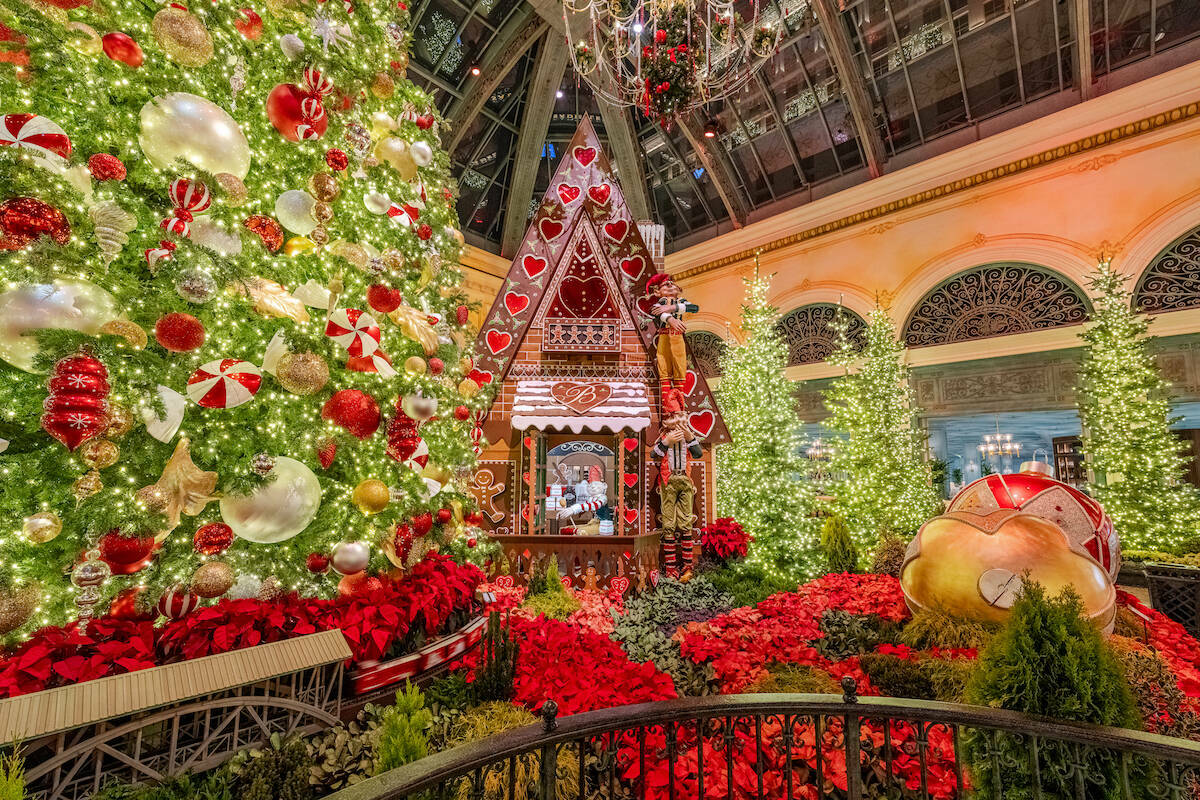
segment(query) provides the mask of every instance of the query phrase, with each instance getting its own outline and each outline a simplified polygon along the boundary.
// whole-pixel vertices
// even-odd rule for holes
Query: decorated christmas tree
[[[860,351],[846,335],[847,327],[844,321],[839,326],[837,347],[829,360],[845,372],[831,383],[824,398],[830,415],[823,423],[835,433],[829,470],[836,478],[831,490],[835,511],[844,518],[859,549],[874,548],[881,535],[889,531],[911,533],[941,508],[932,480],[929,464],[925,460],[925,439],[917,424],[919,412],[909,384],[909,374],[904,362],[904,345],[896,338],[894,326],[887,312],[877,307],[869,317],[865,344]]]
[[[1161,376],[1150,349],[1149,319],[1135,312],[1124,277],[1117,274],[1103,261],[1091,279],[1096,298],[1091,324],[1080,334],[1086,346],[1080,370],[1078,405],[1083,431],[1083,448],[1093,481],[1088,490],[1109,514],[1124,546],[1169,551],[1194,538],[1200,524],[1200,499],[1193,487],[1182,481],[1185,464],[1182,442],[1170,431],[1171,417],[1168,386]]]
[[[410,19],[404,2],[280,0],[252,10],[235,4],[0,0],[0,321],[0,475],[0,633],[22,636],[37,626],[139,607],[176,617],[207,597],[268,595],[281,589],[326,596],[372,585],[374,573],[411,564],[432,546],[466,546],[464,475],[474,461],[473,410],[478,389],[466,344],[467,302],[456,267],[460,250],[448,158],[438,145],[441,122],[429,97],[405,78]]]
[[[812,513],[814,499],[811,487],[800,479],[807,470],[801,452],[803,442],[794,399],[795,385],[784,374],[788,351],[775,325],[780,314],[767,300],[770,279],[757,276],[747,282],[746,300],[742,307],[742,327],[747,337],[743,343],[728,347],[721,358],[722,379],[715,393],[733,442],[717,448],[718,515],[734,517],[753,538],[746,561],[748,567],[758,567],[770,576],[799,581],[817,570],[816,547],[818,532]]]

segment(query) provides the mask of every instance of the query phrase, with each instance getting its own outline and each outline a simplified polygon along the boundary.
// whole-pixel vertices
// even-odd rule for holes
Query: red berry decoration
[[[96,153],[89,157],[87,164],[89,171],[94,179],[101,182],[112,180],[120,181],[125,179],[127,172],[126,168],[119,158],[107,153]]]
[[[200,600],[198,596],[190,592],[181,584],[176,584],[165,591],[159,600],[156,607],[160,615],[175,619],[181,618],[199,606]]]
[[[443,360],[437,357],[432,357],[428,359],[429,372],[434,375],[438,375],[443,372],[445,366]]]
[[[326,402],[322,410],[322,417],[344,428],[359,439],[364,439],[375,433],[380,424],[380,409],[374,398],[370,395],[357,389],[345,389],[337,392]]]
[[[107,370],[100,361],[83,352],[60,360],[55,366],[49,383],[50,395],[43,404],[44,413],[41,419],[42,428],[69,449],[73,451],[84,442],[103,433],[108,427],[107,405],[106,401],[110,388],[107,382]]]
[[[431,512],[427,511],[414,517],[411,524],[413,530],[417,536],[423,536],[427,534],[432,530],[433,522],[433,516]]]
[[[144,53],[138,44],[133,38],[122,32],[111,32],[102,37],[103,52],[111,59],[123,63],[132,68],[140,68],[144,61]]]
[[[452,511],[448,508],[442,508],[437,511],[436,520],[439,524],[447,524],[452,518]]]
[[[269,252],[273,253],[278,251],[283,244],[284,234],[282,227],[275,219],[266,215],[257,214],[249,217],[245,220],[244,225],[249,230],[258,235]]]
[[[125,536],[119,529],[112,529],[101,537],[99,543],[100,559],[108,565],[114,574],[125,575],[137,572],[149,563],[155,546],[155,540],[153,534]]]
[[[181,312],[173,312],[165,315],[159,319],[155,326],[154,332],[157,342],[168,351],[180,353],[194,351],[203,345],[206,333],[203,324],[194,316]]]
[[[349,159],[346,153],[342,149],[332,148],[325,153],[325,161],[330,168],[336,171],[343,171],[347,169],[349,163]]]
[[[331,466],[335,459],[338,447],[336,439],[329,437],[317,446],[317,454],[319,462],[323,469],[327,469]]]
[[[71,230],[69,222],[63,213],[54,207],[38,199],[30,197],[14,197],[0,204],[0,250],[19,250],[42,236],[46,236],[60,246],[69,243],[71,236]]]
[[[431,227],[428,223],[423,223],[418,227],[417,232],[418,238],[425,241],[431,238],[433,232]]]
[[[367,291],[367,298],[368,304],[372,310],[386,314],[399,308],[403,301],[403,296],[400,290],[391,288],[382,284],[372,284]]]
[[[246,38],[250,40],[256,40],[261,37],[263,28],[263,21],[260,15],[251,8],[243,8],[239,10],[237,17],[234,22],[235,28]]]
[[[470,311],[469,307],[465,305],[459,305],[456,309],[456,319],[459,325],[464,325],[468,324]]]
[[[469,419],[471,413],[469,408],[464,405],[460,405],[455,408],[454,413],[455,418],[460,421],[465,421]]]
[[[306,566],[309,571],[315,574],[324,574],[328,571],[330,564],[330,560],[328,556],[322,553],[314,552],[309,554],[306,559]]]
[[[210,556],[219,554],[232,545],[234,537],[233,529],[225,523],[214,522],[201,526],[194,535],[193,542],[194,550],[201,555]]]

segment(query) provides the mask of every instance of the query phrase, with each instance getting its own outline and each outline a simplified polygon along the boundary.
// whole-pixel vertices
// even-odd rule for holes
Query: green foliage
[[[870,653],[860,657],[860,666],[870,679],[871,683],[885,695],[892,697],[922,699],[932,699],[934,694],[931,680],[922,668],[920,661],[911,661],[891,654]]]
[[[560,579],[556,556],[552,555],[547,561],[544,569],[537,570],[530,580],[528,593],[522,606],[536,615],[540,614],[553,619],[564,620],[581,607],[581,603],[575,596],[567,592]]]
[[[108,783],[92,796],[92,800],[233,800],[235,795],[231,787],[229,774],[222,769],[204,776],[197,776],[190,774],[168,778],[161,784],[142,784]],[[0,795],[5,800],[9,800],[8,796]],[[24,795],[14,795],[18,798]]]
[[[514,689],[515,669],[519,646],[511,636],[507,623],[501,623],[500,616],[497,612],[490,612],[486,631],[481,644],[481,658],[472,687],[476,702],[507,700],[512,697]]]
[[[947,702],[964,703],[966,687],[976,668],[974,659],[960,658],[927,658],[920,661],[922,672],[928,679],[932,688],[932,699]]]
[[[825,572],[830,573],[857,573],[858,556],[848,527],[844,519],[838,515],[833,515],[826,518],[821,531],[821,548],[825,557]]]
[[[534,800],[540,773],[540,752],[535,751],[527,757],[514,759],[515,779],[510,791],[508,769],[486,771],[480,791],[476,791],[469,779],[460,780],[454,786],[451,793],[457,800]],[[460,745],[478,741],[538,722],[537,718],[526,709],[503,702],[485,702],[464,712],[454,724],[450,745]],[[563,751],[557,761],[557,797],[577,797],[579,790],[579,760]]]
[[[828,360],[845,371],[826,390],[825,403],[830,414],[823,424],[837,435],[831,438],[832,456],[829,466],[830,474],[843,476],[829,491],[835,498],[834,508],[848,523],[852,537],[860,549],[872,548],[881,531],[892,529],[911,533],[942,508],[925,457],[925,438],[918,424],[919,411],[909,381],[909,371],[904,363],[905,346],[896,337],[894,326],[886,311],[876,308],[869,317],[865,346],[860,349],[847,335],[848,326],[844,319],[838,323],[838,347]]]
[[[1014,603],[1009,620],[981,654],[976,672],[967,687],[966,698],[972,704],[1051,717],[1060,720],[1132,728],[1139,727],[1138,712],[1120,664],[1107,646],[1101,633],[1082,616],[1082,601],[1070,588],[1055,598],[1047,598],[1042,586],[1026,581],[1021,597]],[[986,734],[974,733],[967,737],[967,753],[975,785],[984,798],[1022,798],[1030,796],[1034,772],[1026,743],[1000,733],[990,743]],[[1067,745],[1046,741],[1039,752],[1043,792],[1048,796],[1073,796],[1074,790],[1072,763],[1075,754]],[[1090,775],[1099,782],[1095,799],[1121,797],[1118,763],[1111,753],[1093,751],[1085,755]],[[994,772],[994,763],[1004,764],[1003,775]],[[999,749],[998,763],[993,757]]]
[[[987,645],[1000,628],[1000,624],[966,619],[938,609],[923,609],[916,612],[911,620],[904,628],[901,634],[901,642],[915,649],[924,650],[936,647],[944,649],[962,649],[969,648],[980,649]]]
[[[387,771],[423,758],[428,753],[428,742],[426,730],[432,721],[432,715],[425,705],[425,698],[416,686],[406,681],[405,687],[396,692],[396,704],[384,712],[378,745],[379,763],[378,771]]]
[[[803,443],[794,400],[795,384],[784,375],[788,350],[777,329],[778,310],[767,303],[768,278],[748,279],[746,298],[741,310],[745,342],[728,346],[720,359],[724,378],[714,392],[733,442],[716,448],[718,516],[736,517],[753,539],[745,562],[775,580],[786,578],[793,585],[817,573],[816,526],[811,515],[815,502],[811,486],[797,478],[808,471],[801,453]]]
[[[386,710],[369,702],[353,721],[332,727],[306,738],[305,743],[311,764],[309,782],[319,794],[329,793],[357,783],[375,774],[379,768],[378,745],[381,733],[381,720]]]
[[[768,667],[768,674],[746,688],[745,693],[800,693],[823,694],[841,694],[843,690],[838,681],[826,671],[811,666],[790,664],[773,664]]]
[[[0,800],[22,800],[26,799],[24,764],[23,760],[16,751],[0,755]]]
[[[235,776],[234,787],[238,800],[310,800],[313,796],[313,789],[309,781],[312,763],[303,740],[297,737],[284,739],[278,734],[272,734],[268,748],[240,752],[230,763],[231,772]]]
[[[769,574],[760,567],[744,561],[726,565],[704,573],[704,577],[717,589],[732,598],[734,607],[753,606],[770,596],[779,592],[794,591],[799,583],[786,576],[777,573]]]
[[[428,707],[432,715],[432,720],[428,733],[430,749],[436,751],[444,748],[449,740],[451,729],[459,717],[468,707],[471,701],[471,688],[467,682],[465,673],[460,671],[441,676],[432,681],[425,693]]]
[[[894,577],[899,577],[908,546],[908,542],[898,534],[890,530],[884,532],[874,550],[871,567],[871,573],[890,575]]]
[[[1175,551],[1200,528],[1200,495],[1183,479],[1187,458],[1182,441],[1171,430],[1170,387],[1161,375],[1147,333],[1151,319],[1135,312],[1125,277],[1114,272],[1107,262],[1101,262],[1090,283],[1096,299],[1091,321],[1079,334],[1085,345],[1079,372],[1078,407],[1083,430],[1083,451],[1094,480],[1088,491],[1105,508],[1127,547]]]
[[[1152,550],[1142,550],[1134,549],[1126,551],[1122,549],[1121,556],[1122,564],[1143,564],[1147,562],[1156,562],[1196,567],[1200,567],[1200,553],[1192,552],[1186,552],[1175,554]]]
[[[878,618],[861,615],[854,615],[841,610],[826,610],[822,615],[820,622],[820,629],[824,636],[815,642],[816,650],[829,659],[835,662],[856,654],[867,653],[881,642]]]

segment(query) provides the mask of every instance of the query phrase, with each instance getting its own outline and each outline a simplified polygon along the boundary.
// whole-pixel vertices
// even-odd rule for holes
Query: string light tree
[[[94,4],[73,0],[29,4],[2,0],[0,9],[0,271],[0,449],[0,585],[0,632],[16,639],[39,626],[138,609],[177,617],[209,597],[269,597],[281,589],[326,596],[372,586],[375,572],[408,565],[434,545],[466,549],[471,514],[462,481],[475,461],[471,422],[479,391],[465,339],[468,310],[456,266],[461,246],[448,158],[438,145],[439,120],[429,97],[405,79],[410,21],[403,2],[271,3],[257,9],[228,4]]]
[[[718,515],[734,517],[753,538],[745,563],[748,568],[762,571],[774,579],[798,582],[818,572],[816,520],[812,513],[815,501],[811,485],[797,477],[808,473],[794,394],[797,386],[784,375],[788,350],[776,327],[779,311],[766,301],[771,279],[758,276],[757,269],[754,277],[746,280],[746,296],[741,308],[741,326],[746,335],[745,342],[728,346],[721,358],[722,380],[714,392],[733,441],[716,449]]]
[[[1200,496],[1183,479],[1186,463],[1182,444],[1171,430],[1170,387],[1161,376],[1150,348],[1149,318],[1135,311],[1125,277],[1113,271],[1107,258],[1102,258],[1090,281],[1095,299],[1091,322],[1080,335],[1085,345],[1079,376],[1078,408],[1083,428],[1083,449],[1092,479],[1088,491],[1109,515],[1124,547],[1173,551],[1190,548],[1200,527]]]
[[[925,438],[918,425],[919,412],[909,381],[909,372],[904,362],[905,346],[897,338],[893,322],[885,309],[876,307],[869,316],[865,342],[860,350],[848,336],[849,320],[841,314],[835,323],[837,344],[828,361],[844,370],[844,374],[834,379],[824,395],[829,416],[823,424],[837,435],[831,438],[832,454],[828,471],[837,478],[831,488],[833,510],[844,518],[860,551],[874,549],[883,533],[894,532],[910,534],[942,509],[925,456]]]

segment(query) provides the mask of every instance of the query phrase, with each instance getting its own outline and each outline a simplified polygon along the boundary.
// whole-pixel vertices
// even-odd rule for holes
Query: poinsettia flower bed
[[[445,556],[430,554],[397,580],[383,579],[377,590],[331,599],[302,598],[291,592],[269,601],[225,599],[156,628],[151,618],[124,619],[102,618],[92,622],[83,634],[74,626],[44,628],[0,659],[0,697],[9,697],[339,628],[346,637],[355,661],[379,660],[413,636],[434,635],[471,608],[475,592],[484,575],[471,564],[459,564]]]
[[[1160,612],[1143,604],[1134,595],[1118,590],[1118,603],[1132,610],[1146,621],[1147,643],[1167,661],[1175,675],[1179,689],[1189,698],[1200,698],[1200,643],[1186,631],[1182,625],[1168,618]]]
[[[730,517],[722,517],[701,529],[701,540],[702,552],[706,555],[722,560],[733,558],[745,558],[748,552],[748,546],[754,540],[735,519]]]

